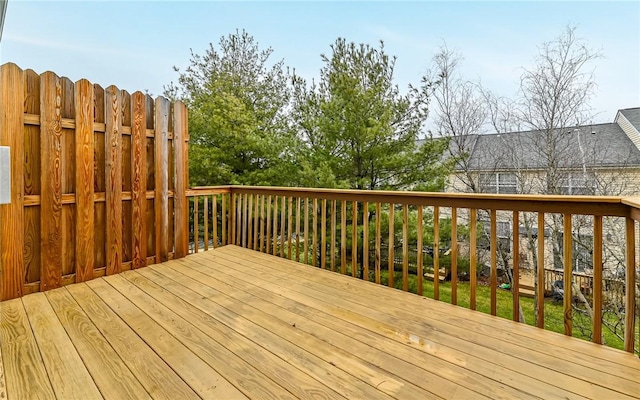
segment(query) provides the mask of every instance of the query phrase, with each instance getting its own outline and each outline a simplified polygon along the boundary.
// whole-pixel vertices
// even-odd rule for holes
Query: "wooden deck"
[[[631,354],[450,305],[234,246],[225,247],[156,265],[1,303],[1,342],[0,399],[49,398],[71,399],[180,398],[293,398],[416,399],[439,398],[590,398],[599,399],[640,398],[640,360]]]

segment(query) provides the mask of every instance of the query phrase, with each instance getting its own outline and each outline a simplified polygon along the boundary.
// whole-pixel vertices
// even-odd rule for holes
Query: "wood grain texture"
[[[103,336],[152,397],[156,399],[167,399],[192,398],[196,396],[195,392],[154,352],[147,345],[101,298],[86,285],[73,285],[67,288],[70,293]],[[116,304],[110,305],[117,308]],[[177,354],[175,358],[181,357]]]
[[[202,331],[193,326],[190,322],[192,318],[186,319],[133,284],[122,275],[118,275],[109,278],[109,284],[119,292],[126,296],[136,307],[148,314],[152,314],[155,321],[172,335],[178,338],[192,352],[196,354],[228,381],[239,389],[244,395],[264,399],[291,398],[294,397],[279,385],[265,376],[257,367],[246,362],[215,340]]]
[[[63,260],[62,213],[62,129],[60,123],[62,112],[62,84],[60,78],[49,71],[41,75],[41,199],[41,232],[42,254],[40,290],[43,291],[59,287],[61,282]]]
[[[169,116],[170,102],[161,96],[155,99],[155,134],[154,138],[155,154],[155,162],[154,166],[155,180],[155,223],[156,263],[160,263],[168,260],[168,238],[169,220],[168,193],[169,171],[169,151],[168,144]]]
[[[569,398],[617,398],[636,397],[639,380],[637,359],[632,355],[584,341],[568,338],[511,321],[426,299],[397,290],[388,289],[317,269],[295,266],[284,260],[265,266],[268,256],[260,254],[241,256],[236,253],[226,258],[221,268],[237,270],[236,278],[247,277],[247,270],[253,271],[249,280],[259,279],[267,283],[260,285],[286,297],[292,288],[298,300],[309,299],[314,308],[340,315],[344,320],[375,331],[402,343],[409,344],[419,353],[447,355],[449,360],[464,358],[466,368],[484,376],[479,382],[494,381],[482,387],[487,391],[505,378],[511,381],[507,385],[521,393],[515,397],[532,396],[544,398],[565,396]],[[606,361],[587,360],[595,351],[599,357],[608,358],[607,354],[626,365],[611,364],[607,367],[592,365]],[[221,257],[207,253],[208,262],[215,265]],[[608,369],[617,365],[627,372],[610,374]],[[492,394],[491,398],[501,397],[512,398],[516,392],[509,394],[503,391],[501,395]],[[437,370],[431,364],[419,362],[431,371]],[[459,376],[465,382],[468,375],[463,373]],[[477,365],[480,358],[485,367]],[[342,299],[340,304],[335,303],[336,298]],[[463,356],[459,351],[473,356]],[[245,250],[238,249],[241,253],[249,253]],[[224,252],[234,249],[218,249]],[[433,352],[434,345],[439,352]],[[453,378],[448,374],[446,379]]]
[[[40,207],[30,208],[24,208],[24,270],[25,283],[39,282],[41,269]],[[41,191],[40,168],[41,164],[40,155],[40,126],[26,125],[25,119],[24,134],[24,205],[27,206],[27,198],[30,194],[39,196]],[[40,76],[32,70],[25,70],[24,75],[24,111],[37,116],[39,121],[40,113]]]
[[[147,199],[146,198],[147,183],[146,128],[147,115],[146,102],[146,96],[141,92],[135,92],[132,96],[131,102],[132,104],[132,153],[132,234],[133,238],[132,255],[133,267],[134,269],[146,266],[147,252],[147,235],[146,212]]]
[[[121,161],[122,191],[121,199],[122,203],[122,263],[131,262],[133,258],[133,208],[132,199],[130,196],[124,197],[125,193],[131,194],[133,182],[133,152],[132,143],[133,139],[131,134],[124,134],[125,128],[130,131],[132,124],[132,114],[131,95],[125,90],[120,90],[121,98],[121,143],[122,163]]]
[[[185,141],[187,141],[187,119],[188,117],[186,105],[179,101],[174,104],[173,133],[174,165],[175,171],[174,192],[175,240],[176,258],[184,257],[187,253],[188,239],[188,211],[187,206],[186,191],[188,184],[187,174],[188,166],[188,155],[186,151]],[[217,242],[213,244],[217,247]]]
[[[23,71],[14,64],[5,64],[0,67],[0,145],[10,147],[11,163],[11,203],[0,205],[0,247],[2,251],[0,255],[0,300],[6,300],[22,296],[25,275],[24,264],[24,215],[23,208],[24,184],[24,140],[22,136],[23,131],[24,75]]]
[[[123,258],[122,217],[123,213],[122,200],[122,127],[121,92],[114,86],[110,86],[105,91],[105,119],[106,129],[105,133],[106,189],[106,268],[107,276],[121,272]]]
[[[88,80],[79,80],[75,86],[75,113],[76,117],[75,146],[75,152],[76,166],[75,170],[76,190],[76,203],[75,207],[76,215],[75,238],[76,282],[82,282],[93,278],[94,260],[94,184],[94,134],[93,129],[94,117],[93,113],[94,95],[93,87]]]
[[[2,302],[0,309],[0,346],[3,359],[4,371],[7,391],[10,395],[9,399],[20,399],[35,398],[50,399],[55,397],[54,393],[45,368],[25,311],[20,298]]]
[[[36,293],[23,298],[23,303],[36,341],[56,397],[66,399],[103,399],[93,380],[47,299],[44,293]]]
[[[60,290],[48,291],[46,295],[68,335],[104,398],[127,398],[150,399],[149,395],[144,388],[85,313],[67,290],[64,288]],[[87,281],[96,282],[97,280]]]

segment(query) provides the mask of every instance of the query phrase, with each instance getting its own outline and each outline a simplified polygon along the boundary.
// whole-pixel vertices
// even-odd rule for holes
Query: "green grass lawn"
[[[545,329],[559,333],[564,333],[564,320],[563,303],[550,299],[545,299],[544,314]],[[573,337],[591,341],[592,324],[591,319],[584,315],[573,312],[573,328],[572,333]],[[497,288],[497,315],[512,321],[513,297],[511,291]],[[480,285],[476,286],[476,310],[489,314],[490,310],[491,289],[487,286]],[[468,282],[457,282],[457,305],[466,308],[470,308],[470,286]],[[534,313],[534,299],[520,296],[520,301],[526,324],[535,326]],[[620,349],[624,348],[624,341],[603,325],[603,338],[606,345]],[[452,288],[450,282],[439,282],[439,299],[444,302],[451,303],[451,296]],[[433,282],[424,278],[423,283],[423,296],[434,299],[434,287]],[[417,278],[415,274],[410,274],[408,278],[408,288],[410,292],[417,293]],[[396,271],[394,277],[394,285],[396,289],[402,290],[402,273]],[[388,281],[388,270],[381,270],[381,284],[386,285]],[[620,322],[614,316],[604,316],[613,326]],[[640,322],[636,322],[636,338],[640,333]],[[346,274],[351,276],[351,266],[349,262],[346,268]],[[340,272],[339,258],[336,258],[336,271]],[[370,280],[374,281],[373,272],[370,273]],[[295,260],[295,246],[292,258]],[[620,323],[619,330],[623,329]],[[327,259],[327,269],[329,264]]]
[[[546,299],[544,308],[545,318],[545,329],[560,333],[564,333],[564,315],[562,302],[557,302],[551,299]],[[498,289],[496,293],[497,303],[497,316],[512,320],[513,298],[511,290]],[[574,313],[573,336],[582,339],[591,340],[591,320],[586,317]],[[490,307],[491,291],[490,287],[478,285],[476,289],[476,309],[481,312],[490,313]],[[457,304],[462,307],[470,308],[470,286],[468,282],[457,282]],[[534,298],[519,297],[526,324],[535,325],[534,314]],[[604,340],[607,345],[622,350],[624,342],[603,326]],[[451,298],[452,286],[450,282],[439,282],[439,299],[450,304]],[[423,279],[423,296],[430,298],[434,298],[434,286],[431,280]],[[411,274],[408,280],[410,292],[417,293],[417,277]],[[394,284],[395,288],[402,290],[402,273],[396,272],[394,276]],[[388,271],[381,271],[381,283],[385,285],[388,281]],[[584,327],[582,331],[579,327]]]

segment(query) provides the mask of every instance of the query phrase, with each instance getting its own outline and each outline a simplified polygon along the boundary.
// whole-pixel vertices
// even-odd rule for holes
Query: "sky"
[[[188,66],[191,52],[203,54],[211,42],[216,46],[220,38],[243,28],[256,39],[261,48],[273,48],[273,62],[281,59],[306,79],[317,77],[322,66],[321,54],[330,54],[330,46],[339,36],[354,42],[376,45],[383,39],[388,54],[397,56],[395,79],[401,89],[412,83],[417,84],[430,67],[433,55],[444,43],[463,57],[461,74],[502,96],[515,97],[523,68],[533,68],[540,44],[555,39],[568,25],[577,27],[577,35],[604,56],[591,64],[598,87],[591,102],[596,115],[593,122],[612,122],[618,109],[640,106],[640,1],[619,2],[485,1],[460,2],[332,1],[258,1],[143,2],[139,1],[44,1],[9,0],[0,50],[0,63],[12,62],[40,73],[50,70],[74,81],[85,78],[104,87],[113,84],[130,92],[146,90],[155,95],[162,94],[164,86],[178,79],[173,66],[183,69]]]

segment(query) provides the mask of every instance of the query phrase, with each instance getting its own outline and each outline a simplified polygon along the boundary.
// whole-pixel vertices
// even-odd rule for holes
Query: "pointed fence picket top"
[[[5,300],[147,265],[186,256],[188,244],[187,174],[188,158],[187,108],[180,102],[172,103],[164,97],[153,98],[140,92],[131,94],[114,86],[103,87],[83,79],[76,82],[48,71],[40,75],[31,70],[23,70],[13,63],[0,65],[0,145],[11,147],[11,203],[0,207],[0,300]]]

